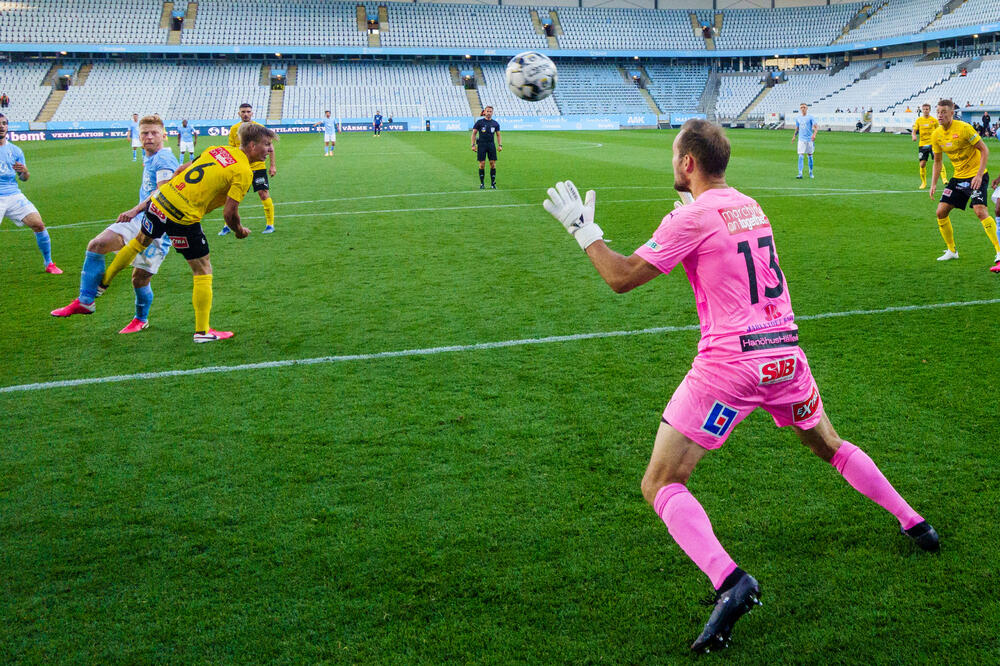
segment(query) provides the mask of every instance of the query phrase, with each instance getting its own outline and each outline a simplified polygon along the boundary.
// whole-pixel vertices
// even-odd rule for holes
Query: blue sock
[[[36,241],[38,247],[42,254],[46,267],[51,261],[51,243],[48,231],[47,229],[35,233]]]
[[[799,174],[801,174],[803,170],[804,157],[801,153],[798,157],[798,170]]]
[[[135,292],[136,318],[143,322],[147,321],[154,295],[151,286],[147,285],[140,288],[135,288]]]
[[[105,272],[105,259],[104,255],[87,250],[81,274],[80,291],[79,299],[81,303],[88,304],[94,303],[97,295],[97,290],[99,283]]]
[[[813,159],[813,155],[810,154],[808,157],[808,160],[809,170],[811,174],[813,171],[814,160]]]

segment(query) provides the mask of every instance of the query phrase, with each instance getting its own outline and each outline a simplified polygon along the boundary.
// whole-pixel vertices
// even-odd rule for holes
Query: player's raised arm
[[[587,192],[585,201],[581,201],[578,191],[572,181],[565,181],[548,190],[548,198],[542,206],[562,224],[584,250],[603,279],[617,293],[624,293],[649,281],[662,272],[637,255],[625,256],[610,249],[603,239],[603,231],[594,221],[597,194],[592,190]]]

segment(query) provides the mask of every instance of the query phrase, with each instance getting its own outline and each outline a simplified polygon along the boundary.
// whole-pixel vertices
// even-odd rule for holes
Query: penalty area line
[[[361,354],[342,355],[252,363],[228,366],[211,366],[196,368],[45,382],[0,387],[0,394],[7,393],[39,391],[49,389],[153,379],[258,370],[298,366],[341,363],[356,361],[372,361],[385,359],[498,349],[522,346],[559,343],[585,340],[694,331],[700,330],[698,325],[686,325],[649,328],[634,330],[597,332],[459,345],[455,345]],[[865,316],[984,305],[1000,304],[1000,298],[993,299],[918,305],[890,306],[885,308],[824,313],[797,317],[797,321],[808,321],[842,317]]]

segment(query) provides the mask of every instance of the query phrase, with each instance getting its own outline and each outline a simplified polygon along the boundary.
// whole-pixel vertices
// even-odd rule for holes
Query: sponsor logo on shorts
[[[752,202],[743,206],[719,209],[718,212],[726,224],[728,230],[731,235],[746,232],[760,227],[769,226],[769,221],[759,204]]]
[[[943,196],[950,196],[953,194],[953,190],[950,188],[945,188],[943,191]]]
[[[168,236],[174,248],[180,250],[185,249],[189,249],[189,242],[187,238],[183,236]]]
[[[797,365],[797,359],[794,355],[764,363],[759,366],[759,386],[770,385],[784,382],[792,380],[795,376]]]
[[[144,232],[150,235],[154,233],[152,221],[145,216],[142,221],[142,228]]]
[[[737,410],[716,400],[700,429],[716,437],[721,437],[725,435],[731,427],[738,415]]]
[[[229,152],[226,148],[220,146],[208,151],[210,156],[221,166],[224,168],[231,166],[237,163],[237,161]]]
[[[798,346],[798,330],[782,331],[746,334],[740,336],[741,351],[745,352],[759,350],[786,347],[791,347]]]
[[[805,401],[792,404],[792,417],[794,423],[802,422],[807,420],[814,416],[819,406],[819,396],[817,388],[813,385],[809,398]]]

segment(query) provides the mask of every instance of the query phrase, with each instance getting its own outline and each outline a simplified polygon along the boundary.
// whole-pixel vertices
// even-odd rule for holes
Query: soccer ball
[[[506,80],[509,88],[513,94],[522,99],[532,102],[539,101],[551,95],[556,86],[557,76],[556,65],[546,56],[536,52],[524,52],[513,57],[509,62],[506,68]]]

